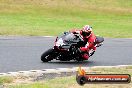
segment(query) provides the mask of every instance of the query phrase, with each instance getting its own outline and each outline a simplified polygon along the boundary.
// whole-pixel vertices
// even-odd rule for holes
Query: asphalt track
[[[93,66],[106,66],[125,65],[132,65],[132,39],[119,39],[105,38],[104,45],[98,48],[97,49],[96,53],[88,60],[90,61],[79,62],[79,63],[74,61],[68,62],[62,62],[54,60],[50,62],[46,63],[41,62],[40,57],[43,52],[49,48],[53,46],[55,38],[56,37],[15,37],[11,36],[9,37],[5,36],[1,36],[0,39],[0,73],[7,72],[24,71],[29,70],[48,69],[61,68],[65,68],[76,67],[81,65],[82,66],[88,67]]]

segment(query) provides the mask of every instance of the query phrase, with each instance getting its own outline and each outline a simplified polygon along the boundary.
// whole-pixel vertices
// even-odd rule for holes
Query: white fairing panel
[[[61,46],[66,44],[63,43],[63,39],[61,38],[56,42],[56,46]]]

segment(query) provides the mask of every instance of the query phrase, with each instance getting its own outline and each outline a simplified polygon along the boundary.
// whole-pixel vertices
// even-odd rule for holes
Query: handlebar
[[[81,35],[77,33],[73,35],[77,36],[76,37],[80,39],[80,41],[84,41]]]

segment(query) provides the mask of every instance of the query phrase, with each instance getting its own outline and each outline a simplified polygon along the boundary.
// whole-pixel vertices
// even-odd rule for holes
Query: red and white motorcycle
[[[47,62],[52,60],[54,59],[62,61],[71,61],[69,60],[81,61],[85,60],[82,56],[83,52],[80,51],[80,47],[84,47],[86,43],[85,43],[80,34],[74,34],[70,32],[65,32],[60,36],[59,36],[56,38],[54,47],[49,49],[42,54],[41,59],[43,62]],[[101,46],[104,40],[104,38],[102,37],[96,36],[95,46],[97,47]],[[89,52],[89,56],[92,56],[93,53]]]

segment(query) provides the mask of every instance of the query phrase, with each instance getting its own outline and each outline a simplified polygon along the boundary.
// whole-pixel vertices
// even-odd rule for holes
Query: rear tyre
[[[51,49],[49,49],[42,54],[41,57],[41,61],[46,62],[51,61],[53,58],[53,51],[54,51],[52,47]]]

